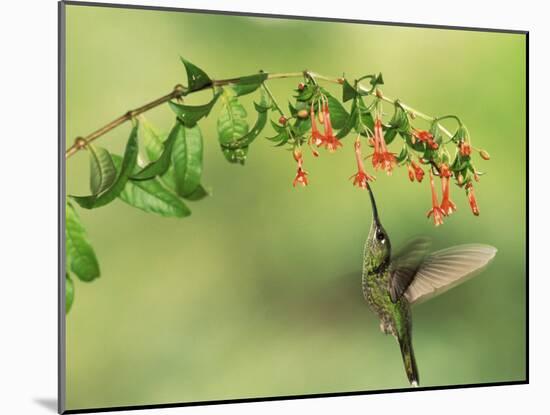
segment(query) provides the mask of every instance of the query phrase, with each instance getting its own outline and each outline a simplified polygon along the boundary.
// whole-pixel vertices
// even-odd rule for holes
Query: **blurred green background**
[[[378,322],[363,301],[359,273],[350,278],[349,273],[360,269],[371,214],[367,194],[353,187],[348,178],[355,170],[351,137],[344,139],[344,150],[312,160],[308,153],[304,165],[311,175],[309,188],[292,188],[295,166],[290,153],[261,138],[274,135],[269,126],[252,147],[245,167],[230,164],[223,158],[216,139],[217,106],[209,118],[200,123],[205,139],[204,184],[213,189],[213,196],[192,205],[193,215],[185,219],[165,219],[132,208],[119,201],[96,211],[78,209],[100,261],[102,277],[89,285],[76,280],[75,304],[67,317],[67,409],[398,388],[408,386],[396,340],[379,332]],[[437,229],[424,215],[430,206],[429,185],[410,184],[404,167],[388,177],[380,173],[374,187],[382,219],[395,247],[418,233],[432,236],[435,249],[466,242],[492,243],[500,250],[489,270],[440,297],[414,308],[414,344],[423,386],[525,380],[526,233],[525,38],[521,35],[133,10],[67,6],[67,142],[88,133],[129,109],[170,91],[176,83],[186,83],[185,72],[178,59],[181,54],[216,79],[254,73],[260,69],[271,72],[310,70],[329,75],[356,77],[381,70],[385,78],[384,92],[430,114],[456,113],[467,123],[474,144],[491,152],[492,161],[477,160],[480,169],[488,172],[476,188],[482,216],[471,215],[464,193],[453,187],[458,212]],[[82,152],[67,162],[67,193],[88,193],[88,155]],[[97,142],[120,155],[131,127],[123,125]],[[165,105],[149,113],[147,118],[164,131],[170,128],[174,116]],[[271,81],[272,92],[284,103],[299,80]],[[205,102],[205,95],[196,94],[187,103]],[[332,85],[327,87],[339,96],[341,91]],[[244,97],[249,109],[253,98]]]

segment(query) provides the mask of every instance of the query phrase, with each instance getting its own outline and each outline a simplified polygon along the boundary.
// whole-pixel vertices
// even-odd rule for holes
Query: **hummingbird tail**
[[[404,339],[399,338],[398,340],[400,347],[404,365],[407,376],[411,386],[415,387],[419,386],[419,376],[411,340],[410,336],[406,336]]]

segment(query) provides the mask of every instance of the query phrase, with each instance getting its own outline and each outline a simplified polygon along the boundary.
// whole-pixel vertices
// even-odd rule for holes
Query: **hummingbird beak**
[[[373,215],[373,220],[375,224],[379,227],[381,226],[377,208],[373,193],[369,184],[367,184],[367,187],[369,194],[371,202]]]

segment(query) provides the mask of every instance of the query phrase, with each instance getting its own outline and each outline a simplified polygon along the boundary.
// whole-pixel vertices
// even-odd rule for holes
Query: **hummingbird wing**
[[[421,265],[405,293],[404,294],[409,303],[419,303],[429,299],[446,291],[474,276],[481,271],[489,264],[496,254],[497,250],[494,246],[478,244],[467,244],[449,248],[438,251],[426,256],[424,261]]]
[[[431,240],[426,237],[416,237],[406,243],[403,247],[395,256],[391,258],[389,287],[390,297],[393,303],[396,303],[409,287],[418,271],[424,262],[427,254],[431,245]]]

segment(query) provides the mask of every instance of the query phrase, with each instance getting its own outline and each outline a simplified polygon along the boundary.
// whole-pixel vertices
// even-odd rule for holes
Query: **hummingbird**
[[[372,207],[372,223],[364,248],[362,272],[362,288],[364,297],[370,308],[380,318],[380,328],[383,333],[392,335],[399,345],[406,374],[410,385],[414,387],[419,386],[419,375],[412,343],[412,322],[411,305],[427,300],[461,283],[475,275],[490,263],[498,250],[492,246],[480,244],[471,244],[459,245],[428,254],[430,244],[429,239],[420,237],[409,241],[398,254],[392,255],[392,248],[388,234],[381,223],[371,186],[367,186]]]

